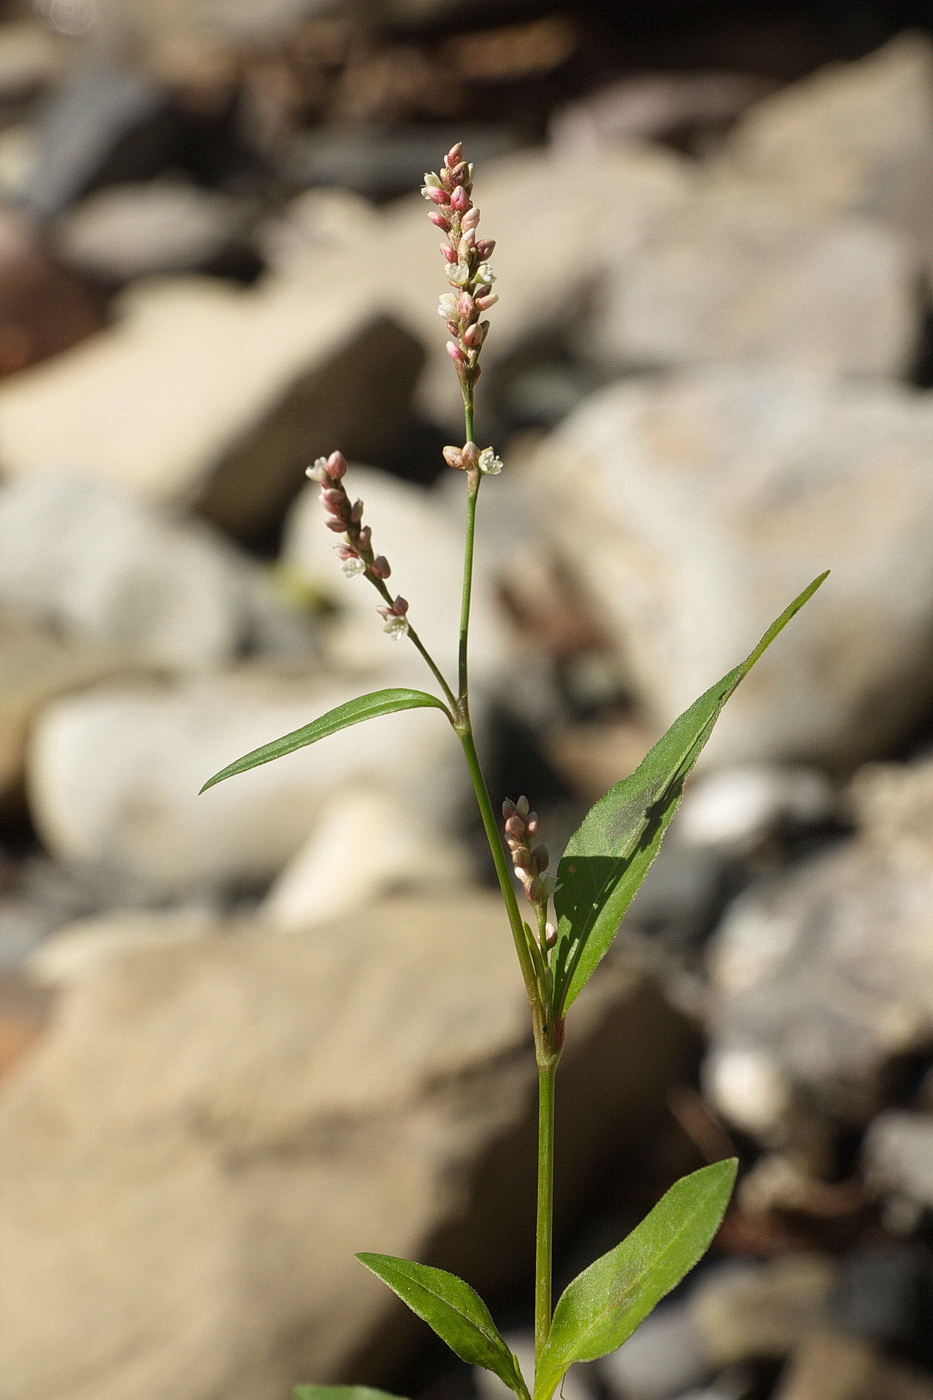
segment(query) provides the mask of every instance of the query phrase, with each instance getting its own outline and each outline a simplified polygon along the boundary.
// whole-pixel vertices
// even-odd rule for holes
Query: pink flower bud
[[[439,246],[441,253],[447,263],[453,263],[457,261],[457,252],[449,243],[445,243]]]
[[[450,222],[449,218],[438,210],[433,210],[428,213],[428,220],[442,230],[447,231],[450,227]]]
[[[321,501],[333,512],[339,514],[342,510],[347,499],[345,492],[341,489],[330,487],[324,487],[321,491]]]
[[[457,303],[457,309],[461,318],[465,320],[469,320],[473,318],[475,314],[475,305],[473,299],[468,292],[462,291],[459,296]]]
[[[527,796],[521,795],[516,803],[516,810],[518,814],[523,819],[527,818],[530,810],[530,805]]]
[[[448,355],[458,365],[466,365],[466,358],[458,345],[452,341],[448,341],[446,346]]]
[[[516,840],[522,840],[525,830],[524,823],[520,816],[515,812],[505,821],[505,830],[506,834]]]
[[[336,532],[345,532],[347,527],[346,522],[330,517],[325,522],[326,527]]]
[[[475,323],[470,325],[464,330],[462,338],[465,345],[471,349],[478,349],[482,346],[486,333],[480,324]]]
[[[447,465],[455,469],[462,469],[463,465],[461,448],[448,445],[443,448],[442,454]]]
[[[546,870],[549,864],[549,851],[545,845],[540,844],[532,850],[532,858],[538,871],[542,872]]]
[[[481,261],[485,261],[490,257],[496,246],[495,240],[491,239],[480,239],[476,241],[475,249],[477,254]]]
[[[480,215],[480,210],[474,206],[464,213],[461,223],[461,228],[465,231],[474,231],[479,223]]]
[[[457,249],[458,258],[462,260],[466,260],[474,250],[475,240],[475,231],[469,228],[462,236],[459,241]]]
[[[502,801],[502,814],[505,821],[516,814],[516,806],[509,798]]]
[[[408,613],[409,605],[407,600],[399,594],[395,599],[392,605],[392,611],[397,616],[403,616]]]
[[[359,499],[353,503],[350,511],[349,518],[352,524],[358,524],[362,518],[363,508],[363,501]]]
[[[332,452],[327,460],[327,470],[330,476],[336,480],[340,480],[346,473],[348,469],[348,465],[345,456],[339,451]]]
[[[458,185],[453,191],[449,199],[450,206],[458,213],[464,213],[470,206],[470,200],[467,192],[462,185]]]
[[[451,147],[444,159],[444,165],[451,169],[462,161],[463,155],[463,144],[459,140],[455,145]]]
[[[455,185],[466,185],[470,176],[470,167],[461,159],[453,165],[448,167],[448,173]]]
[[[492,292],[488,292],[474,298],[475,304],[481,311],[485,311],[491,308],[499,299],[498,295]]]
[[[476,444],[471,441],[464,445],[461,455],[464,469],[474,469],[478,466],[480,451]]]
[[[357,539],[358,547],[362,550],[368,550],[371,543],[371,528],[368,526],[362,526],[357,534]]]
[[[423,197],[430,202],[440,206],[447,206],[451,201],[446,191],[440,188],[429,186],[424,186],[421,190]]]
[[[390,577],[391,571],[389,564],[385,557],[380,555],[375,558],[371,567],[373,573],[379,578],[384,580]]]

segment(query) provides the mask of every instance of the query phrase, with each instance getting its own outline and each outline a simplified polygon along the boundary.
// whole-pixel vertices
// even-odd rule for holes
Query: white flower
[[[455,265],[448,266],[447,273],[447,280],[452,284],[459,287],[464,287],[470,280],[470,270],[468,262],[460,261]]]
[[[457,320],[459,316],[458,305],[458,297],[453,293],[447,293],[440,296],[437,310],[439,315],[446,320]]]
[[[490,286],[497,280],[489,262],[482,262],[478,267],[476,271],[476,281],[488,286]]]
[[[390,615],[385,624],[384,631],[395,641],[402,639],[408,634],[409,628],[409,624],[406,617],[397,615]]]
[[[305,474],[307,478],[318,483],[324,482],[328,475],[327,468],[327,457],[321,456],[305,469]]]
[[[366,570],[366,565],[363,559],[356,557],[348,557],[341,565],[343,573],[349,578],[353,578],[363,575]]]
[[[502,460],[497,456],[492,448],[488,447],[479,454],[478,465],[481,473],[489,475],[497,475],[501,473],[503,466]]]

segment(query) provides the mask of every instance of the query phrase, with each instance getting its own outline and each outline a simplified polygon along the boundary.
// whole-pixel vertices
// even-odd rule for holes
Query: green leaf
[[[610,947],[622,919],[658,851],[663,836],[680,802],[684,783],[703,748],[726,701],[773,640],[828,576],[823,572],[789,605],[746,659],[700,697],[676,721],[630,776],[618,783],[594,805],[568,843],[558,866],[555,902],[558,924],[554,961],[555,1009],[561,1015],[578,995]]]
[[[570,1283],[557,1302],[548,1339],[540,1357],[533,1400],[549,1400],[571,1363],[594,1360],[618,1348],[659,1302],[702,1257],[719,1227],[734,1185],[737,1159],[725,1159],[679,1180],[621,1244],[594,1262]]]
[[[203,792],[226,779],[293,752],[348,727],[369,719],[408,709],[428,707],[438,708],[449,715],[447,708],[437,697],[422,691],[398,688],[379,691],[362,696],[336,707],[318,719],[301,728],[250,752],[213,775],[202,787]]]
[[[292,1400],[400,1400],[396,1396],[381,1390],[359,1385],[308,1385],[293,1387]]]
[[[484,1302],[468,1284],[449,1272],[392,1256],[360,1252],[356,1257],[394,1291],[414,1313],[426,1321],[458,1357],[468,1363],[482,1366],[495,1374],[511,1389],[526,1400],[528,1394],[516,1359],[501,1336]]]

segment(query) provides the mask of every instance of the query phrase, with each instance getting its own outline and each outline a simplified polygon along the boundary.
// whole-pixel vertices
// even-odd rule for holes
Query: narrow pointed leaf
[[[385,1391],[361,1385],[315,1385],[310,1384],[293,1387],[292,1400],[399,1400],[399,1398]]]
[[[702,1257],[720,1225],[732,1191],[737,1167],[736,1159],[726,1159],[679,1180],[626,1239],[583,1271],[566,1289],[555,1306],[550,1333],[539,1362],[533,1400],[549,1400],[571,1363],[594,1360],[618,1348],[657,1304]]]
[[[426,1321],[460,1359],[489,1369],[519,1396],[528,1396],[515,1358],[501,1336],[484,1302],[467,1283],[447,1271],[392,1256],[360,1252],[356,1257],[394,1291],[414,1313]]]
[[[338,706],[307,725],[248,753],[213,775],[202,787],[203,792],[224,780],[307,746],[341,730],[369,719],[409,709],[431,707],[450,713],[440,699],[426,692],[399,688],[379,691],[362,696]]]
[[[659,850],[661,840],[680,802],[685,781],[707,741],[726,701],[777,635],[824,581],[826,572],[813,581],[775,621],[749,656],[706,692],[678,718],[631,775],[616,785],[592,808],[570,840],[558,865],[555,901],[558,929],[554,960],[555,1000],[557,1011],[565,1011],[580,992],[611,945],[623,916]]]

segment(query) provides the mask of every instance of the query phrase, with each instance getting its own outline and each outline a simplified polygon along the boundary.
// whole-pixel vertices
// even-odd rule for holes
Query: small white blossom
[[[390,615],[387,620],[384,627],[384,631],[395,641],[402,639],[408,634],[409,628],[409,624],[406,617],[397,615]]]
[[[468,262],[458,261],[457,264],[448,267],[447,274],[447,278],[450,283],[459,287],[464,287],[470,280],[470,268]]]
[[[351,557],[344,560],[341,567],[344,574],[349,578],[357,577],[363,575],[366,570],[366,565],[363,559],[356,557]]]
[[[479,469],[481,473],[489,475],[497,475],[501,473],[503,466],[502,460],[497,456],[492,448],[488,447],[480,453],[478,463]]]
[[[446,293],[440,297],[437,310],[439,315],[446,320],[457,320],[459,315],[458,308],[458,297],[453,293]]]
[[[441,181],[435,173],[431,172],[425,172],[423,182],[426,187],[433,188],[441,188]]]
[[[478,267],[476,271],[476,280],[485,285],[490,286],[497,280],[489,262],[482,262]]]
[[[327,457],[321,456],[305,469],[305,474],[307,478],[318,483],[324,482],[328,475],[327,468]]]

